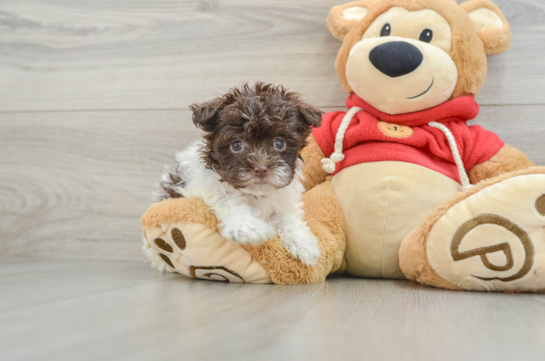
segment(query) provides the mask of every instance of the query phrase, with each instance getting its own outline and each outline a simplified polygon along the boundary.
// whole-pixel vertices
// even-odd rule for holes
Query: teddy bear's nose
[[[423,55],[419,49],[415,46],[406,42],[400,41],[395,41],[382,44],[374,48],[370,53],[369,58],[371,62],[378,70],[392,78],[402,76],[411,73],[419,67],[423,60]]]

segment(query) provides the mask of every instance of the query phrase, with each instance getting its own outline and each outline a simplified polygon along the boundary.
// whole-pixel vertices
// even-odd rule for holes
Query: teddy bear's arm
[[[528,156],[519,150],[506,144],[499,152],[487,161],[477,165],[472,168],[469,173],[469,177],[472,184],[476,184],[482,180],[498,176],[502,174],[535,166],[535,165],[528,157]]]
[[[302,156],[304,160],[303,169],[303,176],[304,180],[302,182],[307,191],[324,182],[329,174],[323,170],[321,160],[326,157],[312,134],[311,134],[307,140],[308,144],[302,151]]]

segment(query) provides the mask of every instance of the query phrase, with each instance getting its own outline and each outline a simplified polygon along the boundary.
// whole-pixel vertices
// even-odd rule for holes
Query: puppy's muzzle
[[[423,53],[415,46],[403,41],[394,41],[379,45],[370,52],[369,59],[373,66],[386,75],[393,78],[408,74],[416,70],[423,61]]]
[[[268,172],[269,170],[267,166],[256,166],[254,169],[254,174],[257,178],[262,179],[263,179],[268,176]]]

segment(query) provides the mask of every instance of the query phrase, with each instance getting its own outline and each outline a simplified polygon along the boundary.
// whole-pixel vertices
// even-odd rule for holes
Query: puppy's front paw
[[[317,241],[316,244],[312,244],[308,243],[297,245],[291,252],[293,256],[301,260],[302,263],[309,266],[314,266],[316,265],[321,254]]]
[[[318,242],[315,236],[309,230],[304,232],[295,232],[283,235],[281,240],[286,249],[296,258],[300,259],[303,264],[310,266],[315,266],[321,254]]]
[[[246,245],[252,245],[254,246],[259,245],[274,237],[276,233],[273,227],[269,224],[258,218],[244,218],[246,219],[224,221],[222,224],[221,231],[222,236],[233,242]]]

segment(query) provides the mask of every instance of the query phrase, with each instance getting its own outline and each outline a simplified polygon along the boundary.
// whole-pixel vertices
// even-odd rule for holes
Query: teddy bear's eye
[[[381,31],[381,32],[380,36],[389,36],[391,33],[391,25],[388,23],[384,25]]]
[[[421,33],[420,37],[420,41],[427,42],[425,43],[429,43],[432,41],[433,37],[433,31],[430,29],[426,29]]]

